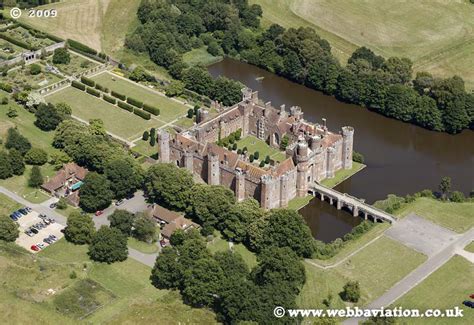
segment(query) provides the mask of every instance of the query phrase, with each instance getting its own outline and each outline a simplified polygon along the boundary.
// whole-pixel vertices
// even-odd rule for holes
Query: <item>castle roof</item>
[[[293,169],[294,169],[295,166],[292,158],[290,157],[288,158],[276,166],[276,167],[273,174],[276,176],[280,176]]]
[[[236,167],[246,172],[246,174],[250,176],[251,177],[259,179],[264,175],[270,174],[269,173],[269,171],[258,167],[250,163],[248,163],[242,160],[238,160],[237,165]]]
[[[219,156],[219,160],[222,164],[223,163],[227,162],[227,166],[231,168],[235,168],[236,165],[238,160],[239,160],[239,156],[235,153],[226,149],[221,147],[214,143],[208,143],[206,147],[204,149],[203,156],[210,154],[215,154]]]

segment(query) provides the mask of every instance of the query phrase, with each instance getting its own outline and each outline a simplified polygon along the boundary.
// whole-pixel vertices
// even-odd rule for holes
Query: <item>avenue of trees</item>
[[[228,105],[240,101],[240,84],[223,77],[213,79],[205,69],[198,67],[189,67],[182,61],[182,54],[196,48],[206,45],[209,53],[216,55],[226,55],[253,64],[311,88],[322,91],[343,101],[356,104],[395,119],[416,124],[431,130],[457,133],[467,128],[474,128],[474,94],[466,92],[463,79],[457,76],[442,79],[425,72],[418,72],[413,80],[412,62],[408,59],[396,57],[385,58],[364,47],[356,49],[344,67],[331,53],[331,46],[310,27],[291,28],[286,29],[274,23],[266,29],[260,28],[261,7],[255,4],[249,5],[247,0],[232,1],[207,0],[179,1],[173,4],[163,1],[142,1],[138,11],[138,17],[141,23],[133,34],[127,37],[125,45],[137,52],[147,53],[156,64],[166,67],[174,78],[182,80],[185,87]]]

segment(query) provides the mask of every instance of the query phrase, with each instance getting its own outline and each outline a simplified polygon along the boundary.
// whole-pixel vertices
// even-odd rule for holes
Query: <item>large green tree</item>
[[[9,242],[13,242],[18,238],[19,234],[19,225],[10,218],[6,216],[2,215],[0,215],[0,240],[6,241]]]
[[[41,172],[41,169],[37,166],[33,166],[31,170],[31,172],[30,176],[28,180],[28,185],[31,187],[37,188],[41,186],[42,185],[44,181],[43,176]]]
[[[14,175],[21,175],[24,173],[25,169],[25,165],[23,156],[18,150],[14,149],[10,149],[9,152],[9,159],[11,168]]]
[[[155,241],[156,237],[156,227],[157,229],[156,223],[152,218],[148,216],[143,213],[138,213],[134,221],[133,225],[133,229],[132,233],[133,237],[141,241],[147,242],[151,242]]]
[[[224,212],[223,225],[222,227],[224,235],[235,242],[244,242],[248,237],[249,225],[258,219],[263,218],[264,212],[260,207],[260,204],[254,199],[250,198],[231,206]]]
[[[118,199],[122,199],[129,196],[133,194],[141,184],[143,179],[142,174],[140,167],[136,166],[133,162],[128,159],[115,159],[107,164],[105,168],[105,174],[107,178],[110,182],[110,188],[114,194],[114,198]]]
[[[55,129],[61,123],[63,119],[63,115],[58,111],[54,105],[50,103],[46,104],[44,103],[40,103],[35,113],[36,118],[35,125],[42,130],[46,131],[50,131]]]
[[[7,132],[7,138],[5,143],[5,147],[8,149],[12,149],[13,148],[17,150],[23,155],[31,149],[31,143],[23,136],[22,136],[16,128],[10,128]]]
[[[108,216],[108,220],[110,221],[110,227],[113,228],[119,229],[124,235],[129,236],[131,235],[133,223],[134,223],[135,218],[134,214],[131,213],[125,210],[117,209],[112,214]]]
[[[13,167],[12,169],[10,158],[8,153],[4,151],[0,151],[0,179],[6,179],[12,176],[13,176]]]
[[[40,166],[45,164],[48,160],[48,155],[46,151],[40,148],[31,148],[26,154],[24,158],[25,162],[30,165],[36,165]]]
[[[91,259],[98,262],[104,262],[109,264],[126,260],[128,255],[127,237],[119,230],[115,228],[111,228],[103,225],[94,235],[90,244],[88,254]]]
[[[53,56],[53,63],[56,64],[69,64],[71,59],[70,60],[70,55],[67,49],[65,48],[59,48],[55,50]]]
[[[73,243],[78,245],[89,244],[92,240],[92,238],[95,232],[94,222],[90,216],[86,214],[82,214],[79,212],[75,211],[69,214],[67,221],[67,225],[64,231],[65,236],[66,240]]]
[[[84,179],[84,183],[81,187],[80,192],[80,204],[81,208],[88,212],[92,212],[103,209],[109,206],[111,202],[113,195],[112,191],[110,190],[110,186],[109,182],[106,177],[97,173],[93,172],[89,172]]]
[[[154,286],[160,289],[175,289],[180,287],[182,282],[182,276],[181,272],[183,271],[179,262],[179,256],[175,248],[171,247],[165,247],[161,252],[157,258],[150,278]]]

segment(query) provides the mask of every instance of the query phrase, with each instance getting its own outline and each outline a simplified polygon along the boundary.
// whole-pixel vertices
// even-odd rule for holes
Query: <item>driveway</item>
[[[454,232],[431,222],[414,214],[411,214],[394,224],[385,233],[385,235],[409,247],[430,257],[444,249],[461,236]]]

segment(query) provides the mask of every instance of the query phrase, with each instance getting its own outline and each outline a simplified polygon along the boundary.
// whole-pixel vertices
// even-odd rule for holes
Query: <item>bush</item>
[[[91,87],[94,87],[96,83],[92,80],[84,76],[81,77],[81,82]]]
[[[52,61],[55,64],[69,64],[70,62],[70,55],[66,48],[59,48],[55,50],[54,49],[54,53]]]
[[[0,82],[0,89],[5,91],[9,93],[12,93],[13,89],[13,87],[9,84]]]
[[[109,89],[97,83],[96,82],[95,87],[96,89],[106,93],[109,93]]]
[[[119,103],[117,103],[119,107],[126,110],[130,112],[133,112],[134,110],[132,106],[124,102],[120,101],[117,102]]]
[[[192,118],[194,114],[194,110],[193,109],[189,109],[187,112],[187,117],[191,119]]]
[[[265,162],[262,160],[259,165],[260,168],[261,166],[261,168],[265,166]]]
[[[250,154],[249,159],[250,162],[253,162],[254,160],[254,155],[252,154]]]
[[[149,140],[149,133],[146,129],[143,133],[142,140],[147,141]]]
[[[353,156],[352,160],[356,162],[361,163],[363,164],[365,159],[364,160],[364,156],[362,154],[355,151],[353,151]]]
[[[421,197],[435,198],[434,197],[432,190],[428,189],[425,189],[420,192],[419,193]]]
[[[65,198],[64,197],[60,197],[59,201],[58,201],[56,206],[57,208],[58,209],[63,210],[67,209],[68,206]]]
[[[9,242],[13,242],[18,238],[19,234],[19,225],[10,218],[6,216],[0,215],[0,240],[6,241]]]
[[[137,109],[135,109],[134,108],[133,113],[136,115],[141,117],[146,120],[150,120],[151,118],[151,117],[150,113]]]
[[[454,202],[459,202],[457,203],[464,202],[466,199],[464,193],[459,191],[453,191],[450,196],[450,200]]]
[[[112,96],[117,98],[123,101],[127,100],[126,99],[126,96],[121,94],[114,91],[111,91],[111,94]]]
[[[30,74],[35,75],[39,75],[37,74],[41,73],[41,66],[37,64],[31,64],[29,68],[30,70]]]
[[[359,282],[355,281],[350,281],[346,283],[346,284],[343,288],[343,292],[341,292],[341,298],[345,301],[357,303],[360,297],[360,287]]]
[[[114,105],[116,104],[116,99],[112,97],[108,96],[104,94],[102,97],[104,100]]]
[[[160,115],[160,109],[146,104],[143,105],[143,110],[144,110],[156,116]]]
[[[45,164],[48,160],[48,156],[46,152],[42,149],[38,148],[32,148],[26,153],[25,157],[25,161],[27,164],[40,166]]]
[[[141,108],[143,107],[143,102],[142,102],[130,97],[127,98],[127,103],[128,103],[136,107]]]
[[[72,81],[72,87],[74,87],[83,91],[87,90],[86,89],[86,86],[80,82],[76,81]]]
[[[97,51],[81,43],[74,40],[68,39],[67,42],[70,47],[79,51],[87,53],[94,55],[97,55]]]
[[[101,93],[98,91],[92,88],[88,87],[87,86],[86,92],[90,94],[100,98],[101,97]]]
[[[259,157],[259,153],[257,150],[254,154],[254,159],[257,159],[258,161]]]

